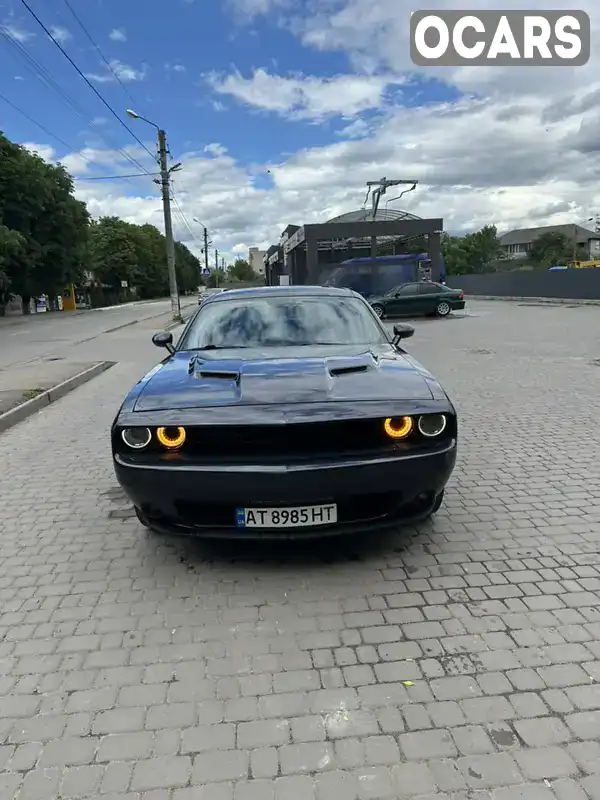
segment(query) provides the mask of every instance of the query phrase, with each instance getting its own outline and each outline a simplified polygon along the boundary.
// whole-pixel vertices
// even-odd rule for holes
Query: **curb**
[[[164,331],[169,331],[174,329],[180,326],[185,324],[193,314],[191,311],[188,315],[182,314],[182,322],[175,321],[164,327]]]
[[[51,404],[81,385],[114,366],[117,362],[105,361],[94,365],[33,398],[0,415],[0,433],[17,424],[46,406]]]
[[[159,314],[155,314],[125,323],[122,324],[104,331],[102,333],[111,333],[131,326],[136,324],[163,316],[169,312],[162,312]],[[165,327],[164,330],[170,330],[182,324],[179,322],[174,322]],[[187,317],[182,311],[183,323],[187,321],[192,314],[190,313]]]
[[[533,302],[551,305],[600,305],[600,299],[555,298],[541,297],[498,296],[477,295],[465,293],[465,296],[472,300],[504,301],[513,302]]]

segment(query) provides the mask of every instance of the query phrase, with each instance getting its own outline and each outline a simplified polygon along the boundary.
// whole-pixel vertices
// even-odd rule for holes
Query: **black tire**
[[[440,508],[443,502],[444,496],[444,490],[442,490],[436,497],[436,499],[433,507],[430,513],[430,515],[432,515],[436,513]]]
[[[134,506],[134,509],[137,517],[140,523],[146,528],[150,529],[150,526],[147,518],[144,514],[139,508]]]
[[[437,316],[441,317],[445,317],[449,315],[451,311],[450,304],[446,301],[442,300],[437,303],[435,312]]]
[[[383,319],[384,317],[384,309],[382,305],[376,303],[372,305],[372,308],[376,315],[377,315],[379,319]]]

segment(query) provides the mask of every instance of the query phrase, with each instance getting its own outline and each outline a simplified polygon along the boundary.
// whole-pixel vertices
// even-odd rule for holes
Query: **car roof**
[[[231,289],[210,297],[205,303],[214,303],[227,302],[234,299],[281,297],[320,297],[324,296],[343,297],[360,297],[360,295],[350,289],[324,286],[311,286],[298,285],[294,286],[267,286],[238,289]]]

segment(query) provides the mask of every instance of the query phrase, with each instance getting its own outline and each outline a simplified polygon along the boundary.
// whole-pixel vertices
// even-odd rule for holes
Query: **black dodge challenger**
[[[168,350],[168,356],[135,385],[124,400],[111,429],[113,458],[117,479],[131,500],[142,525],[161,532],[218,537],[300,537],[359,532],[423,519],[437,511],[456,461],[457,421],[454,406],[435,378],[400,347],[400,341],[415,333],[410,325],[395,325],[392,338],[364,299],[351,290],[325,287],[288,286],[233,290],[210,297],[188,322],[176,346],[170,333],[155,333],[153,343]]]

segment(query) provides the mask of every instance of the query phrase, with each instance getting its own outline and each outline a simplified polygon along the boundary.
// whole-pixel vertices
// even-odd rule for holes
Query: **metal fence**
[[[600,300],[600,268],[588,268],[551,271],[541,270],[447,276],[447,285],[453,288],[460,288],[468,295],[478,296],[519,297],[592,300]]]

